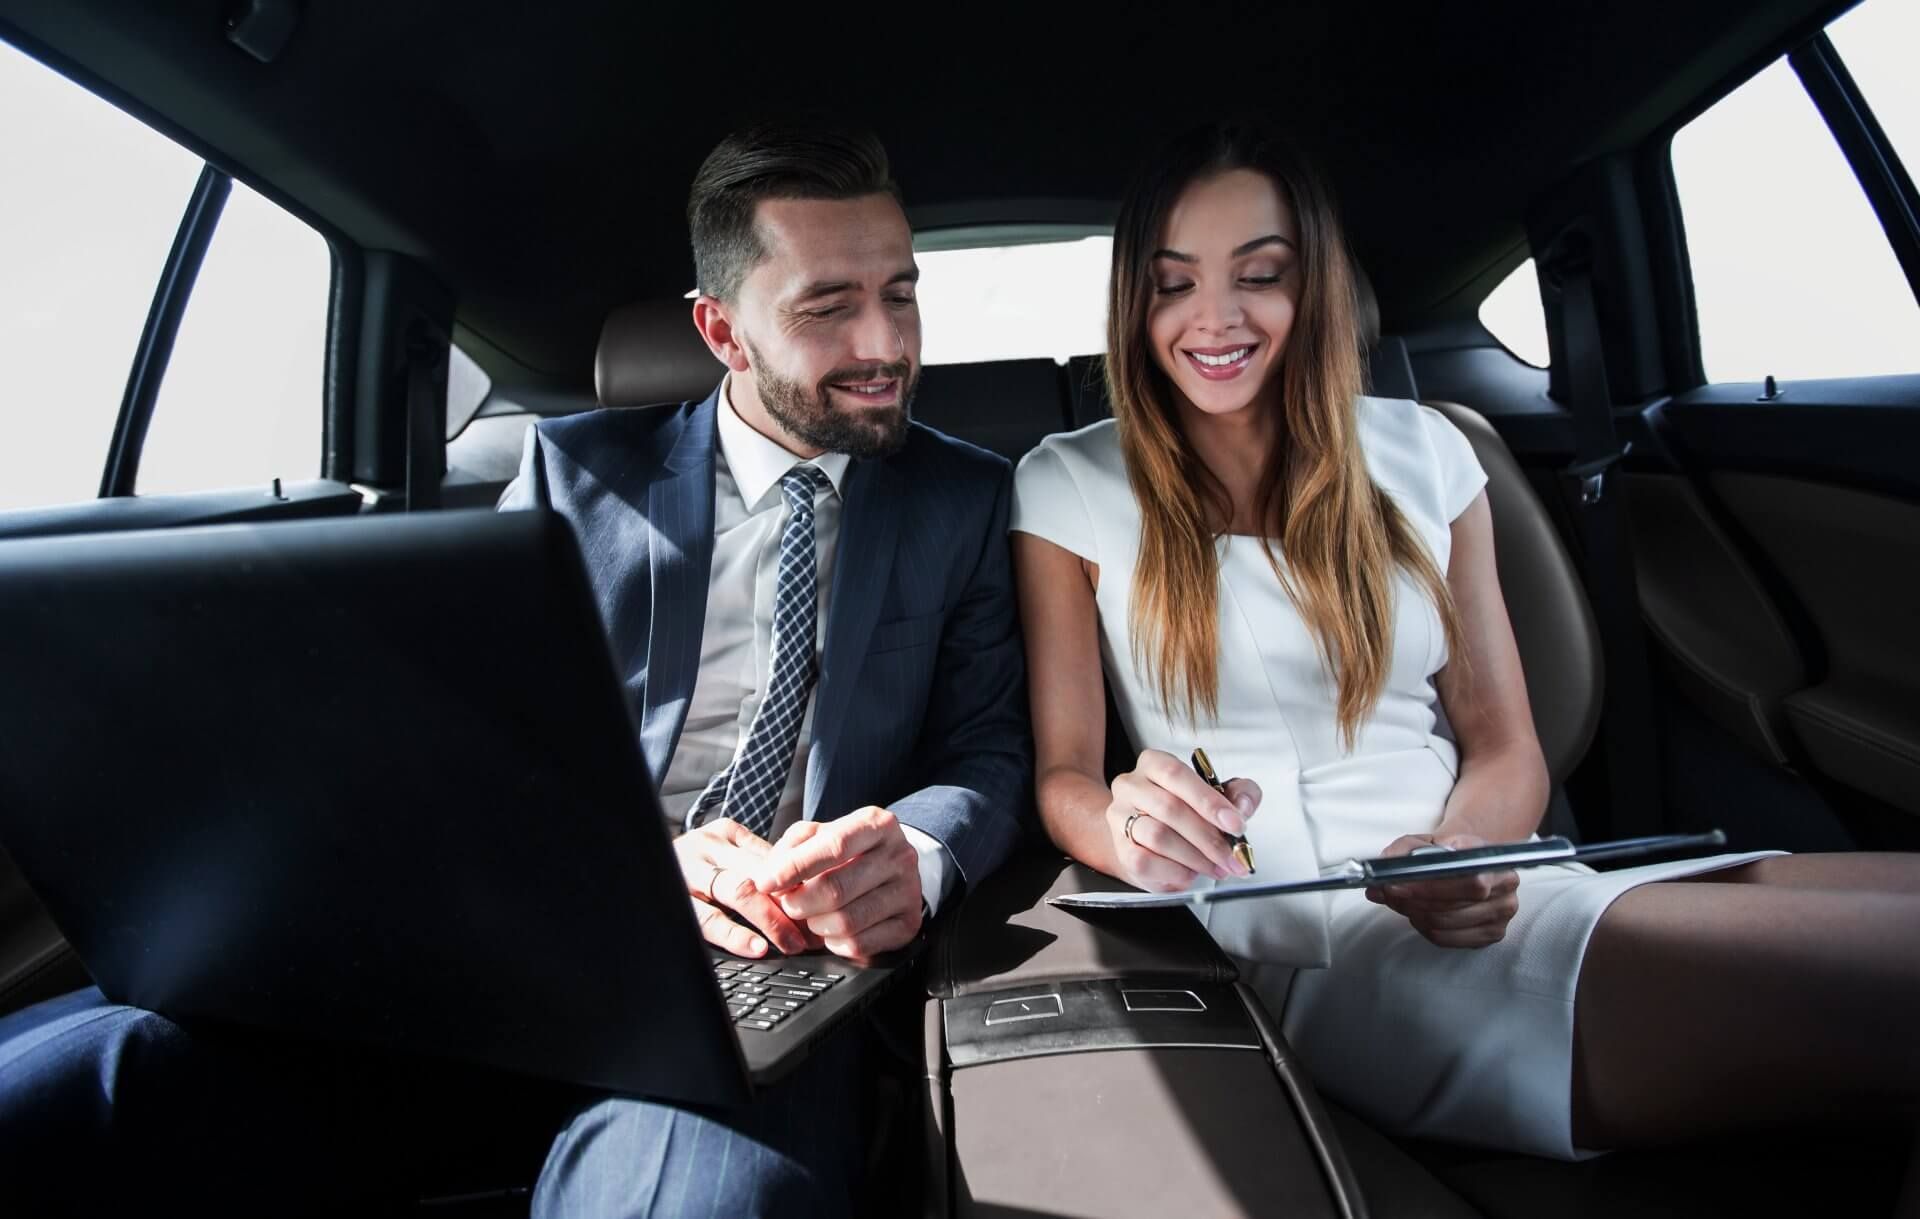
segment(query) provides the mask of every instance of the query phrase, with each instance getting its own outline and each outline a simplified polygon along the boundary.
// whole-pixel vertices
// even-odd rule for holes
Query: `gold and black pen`
[[[1193,751],[1190,760],[1194,769],[1205,782],[1221,795],[1229,799],[1226,786],[1213,769],[1204,749],[1196,747]],[[1251,874],[1255,871],[1253,855],[1250,845],[1243,836],[1228,834],[1232,854]]]

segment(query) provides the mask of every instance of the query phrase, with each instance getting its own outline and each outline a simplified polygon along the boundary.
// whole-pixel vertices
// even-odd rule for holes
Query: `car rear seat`
[[[1901,1188],[1900,1164],[1910,1154],[1911,1134],[1885,1122],[1824,1129],[1802,1128],[1656,1150],[1625,1152],[1575,1164],[1434,1142],[1387,1139],[1331,1100],[1325,1106],[1369,1205],[1380,1215],[1445,1213],[1446,1206],[1425,1172],[1409,1171],[1408,1155],[1491,1219],[1517,1219],[1546,1214],[1577,1216],[1648,1215],[1731,1216],[1828,1211],[1860,1202],[1858,1213],[1886,1213]],[[1420,400],[1447,416],[1469,440],[1487,475],[1499,577],[1523,664],[1536,727],[1557,793],[1548,828],[1571,833],[1572,823],[1559,787],[1589,748],[1597,725],[1603,686],[1603,661],[1597,630],[1579,573],[1552,520],[1507,445],[1484,416],[1460,403],[1422,399],[1406,343],[1381,333],[1377,306],[1365,274],[1360,275],[1361,319],[1371,394]],[[1077,428],[1111,415],[1100,356],[1072,360],[1066,381],[1070,419]],[[1753,1174],[1752,1163],[1793,1165],[1789,1174]]]
[[[1525,670],[1536,727],[1556,790],[1587,750],[1597,724],[1603,672],[1597,630],[1575,567],[1552,522],[1505,443],[1484,417],[1458,403],[1428,402],[1464,432],[1487,474],[1499,574]],[[1409,1154],[1490,1215],[1503,1217],[1563,1211],[1588,1187],[1618,1201],[1646,1202],[1648,1174],[1633,1169],[1609,1176],[1606,1169],[1565,1166],[1532,1157],[1466,1150],[1441,1144],[1391,1141],[1331,1100],[1324,1105],[1368,1204],[1380,1215],[1450,1213],[1458,1200],[1408,1159]],[[1362,277],[1362,329],[1368,352],[1370,393],[1420,400],[1404,343],[1379,337],[1377,309]],[[1110,416],[1101,356],[1071,360],[1065,382],[1071,425],[1084,426]],[[1571,828],[1562,801],[1554,828]]]
[[[604,322],[596,354],[595,387],[597,404],[604,408],[645,407],[705,398],[724,372],[691,324],[690,303],[678,298],[668,301],[640,301],[614,310]],[[491,506],[518,471],[526,430],[543,416],[530,411],[516,410],[506,413],[477,415],[447,446],[448,475],[443,496],[446,507]]]
[[[1380,334],[1380,315],[1370,282],[1363,272],[1357,276],[1361,336],[1368,359],[1369,392],[1377,396],[1414,399],[1441,412],[1467,437],[1488,477],[1487,494],[1493,519],[1497,570],[1524,670],[1538,736],[1556,788],[1558,831],[1570,832],[1571,821],[1557,792],[1586,752],[1597,728],[1603,685],[1603,663],[1597,628],[1578,571],[1549,516],[1512,453],[1485,417],[1460,403],[1421,399],[1404,340]]]
[[[1107,415],[1099,357],[1080,358],[1063,367],[1047,360],[1021,360],[926,368],[915,402],[914,417],[932,427],[1016,461],[1047,435],[1091,423]],[[647,407],[701,397],[711,390],[721,371],[689,323],[685,301],[632,304],[612,314],[603,329],[596,364],[596,395],[603,408]],[[1393,1144],[1345,1114],[1333,1115],[1364,1193],[1377,1214],[1462,1219],[1472,1210]],[[474,442],[463,445],[462,466],[491,462],[503,486],[518,458],[524,430],[537,415],[502,416]],[[1152,955],[1152,947],[1128,936],[1124,942],[1086,945],[1087,966],[1105,974],[1131,974],[1142,952]],[[1173,969],[1164,961],[1150,971],[1161,976],[1214,969],[1223,959],[1215,952]],[[1109,768],[1130,762],[1130,751],[1122,735],[1115,733]],[[1047,869],[1045,848],[1025,861],[1024,870]],[[1032,883],[1017,867],[1009,870],[1006,884]]]
[[[1430,1169],[1491,1217],[1539,1214],[1673,1213],[1676,1199],[1705,1213],[1738,1213],[1732,1199],[1712,1191],[1741,1174],[1732,1161],[1741,1148],[1729,1146],[1711,1174],[1692,1171],[1688,1153],[1616,1155],[1577,1165],[1429,1143],[1390,1141],[1330,1102],[1326,1107],[1367,1200],[1376,1215],[1460,1215],[1465,1204],[1427,1173]],[[1546,513],[1506,445],[1485,418],[1458,403],[1428,402],[1462,429],[1488,474],[1500,579],[1526,672],[1536,726],[1556,785],[1566,777],[1591,742],[1599,710],[1602,674],[1597,632],[1574,565]],[[1081,427],[1110,416],[1100,356],[1087,356],[1061,367],[1043,359],[927,368],[914,410],[920,421],[1016,461],[1048,433]],[[688,322],[685,300],[630,305],[608,317],[597,362],[595,383],[602,407],[646,406],[703,397],[721,371]],[[1369,290],[1362,299],[1373,394],[1420,399],[1404,342],[1380,335]],[[466,449],[475,463],[493,451],[491,468],[509,478],[531,416],[506,416]],[[1110,966],[1135,956],[1137,945],[1087,949]],[[1835,1140],[1832,1168],[1845,1173],[1844,1140]],[[1117,742],[1110,764],[1128,757],[1125,741]],[[1024,959],[1032,948],[1015,946],[1011,959]],[[1716,1177],[1720,1185],[1685,1186]]]
[[[913,418],[944,433],[998,453],[1015,464],[1047,435],[1072,428],[1065,398],[1065,369],[1048,359],[1020,360],[934,366],[924,369],[913,406]]]
[[[914,419],[1016,462],[1047,435],[1076,426],[1069,411],[1066,381],[1068,370],[1046,359],[939,365],[924,369],[913,405]],[[599,407],[620,409],[672,404],[706,397],[724,371],[692,326],[686,300],[636,302],[613,311],[604,324],[596,356],[595,387]],[[529,411],[477,416],[448,446],[448,507],[492,504],[517,471],[526,429],[541,417]]]

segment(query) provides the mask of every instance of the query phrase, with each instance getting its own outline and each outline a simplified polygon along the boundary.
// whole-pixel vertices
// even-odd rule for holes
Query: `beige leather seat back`
[[[1484,416],[1456,402],[1428,401],[1466,435],[1488,477],[1487,493],[1493,521],[1499,579],[1523,665],[1537,734],[1554,783],[1562,783],[1585,754],[1594,734],[1603,696],[1603,663],[1597,628],[1577,572],[1547,514],[1508,447]]]
[[[705,399],[727,371],[706,346],[692,320],[693,301],[677,299],[637,301],[613,310],[604,323],[596,353],[595,386],[599,405],[610,409]]]
[[[1597,627],[1576,568],[1545,509],[1507,445],[1484,416],[1460,403],[1421,400],[1448,417],[1468,439],[1488,477],[1487,494],[1493,519],[1499,579],[1524,670],[1537,733],[1554,783],[1563,783],[1592,742],[1603,699],[1603,661]],[[1381,340],[1378,308],[1366,276],[1358,275],[1362,340],[1370,359],[1374,394],[1418,397],[1404,344],[1395,339]]]

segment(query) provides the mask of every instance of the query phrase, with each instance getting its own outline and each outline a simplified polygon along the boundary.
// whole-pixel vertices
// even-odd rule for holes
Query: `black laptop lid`
[[[556,515],[482,511],[179,530],[0,544],[0,635],[9,656],[0,710],[0,839],[108,996],[184,1019],[207,1017],[474,1061],[520,1072],[671,1099],[725,1103],[746,1096],[745,1071],[715,990],[572,534]]]

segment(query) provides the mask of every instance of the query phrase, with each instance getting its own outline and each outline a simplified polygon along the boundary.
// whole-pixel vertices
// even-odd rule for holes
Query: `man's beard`
[[[760,402],[772,419],[794,438],[814,448],[862,459],[886,457],[897,451],[905,442],[912,398],[918,378],[910,363],[852,366],[833,370],[812,388],[778,373],[751,342],[746,342]],[[835,406],[828,388],[830,384],[889,379],[900,381],[899,401],[890,408],[868,407],[858,411]]]

